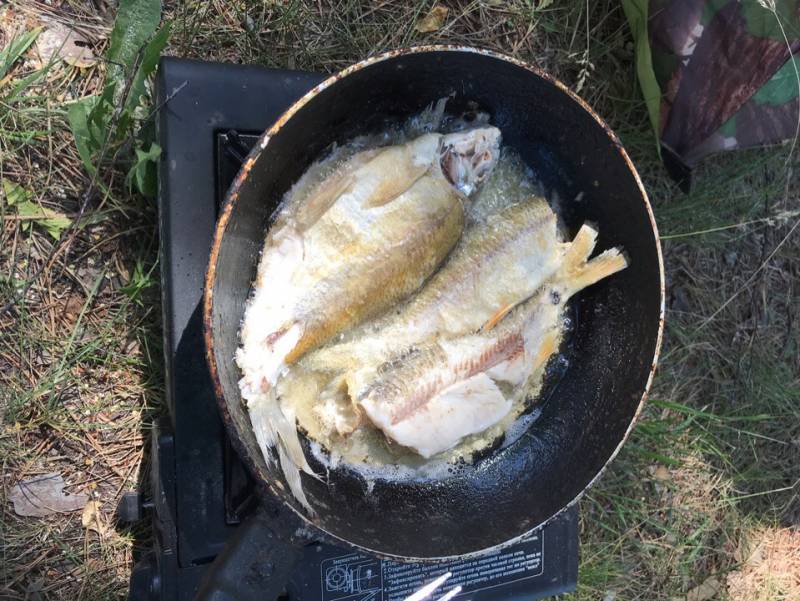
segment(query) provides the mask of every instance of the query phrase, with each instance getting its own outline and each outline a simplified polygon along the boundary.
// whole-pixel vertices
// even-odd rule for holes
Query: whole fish
[[[377,378],[354,400],[373,424],[383,431],[387,437],[427,458],[453,447],[465,436],[481,432],[500,421],[511,410],[512,402],[498,387],[498,381],[520,387],[557,349],[558,325],[565,303],[578,291],[626,267],[627,261],[619,249],[611,249],[586,262],[594,247],[597,233],[591,226],[584,225],[576,236],[557,274],[531,298],[515,309],[495,327],[486,331],[453,339],[442,339],[416,349],[381,369]]]
[[[384,310],[416,291],[444,260],[462,234],[465,198],[487,179],[499,155],[500,131],[491,126],[448,135],[426,134],[404,144],[356,153],[345,165],[315,187],[308,187],[306,198],[293,201],[269,233],[257,272],[253,295],[246,308],[236,360],[243,374],[239,387],[247,403],[253,428],[266,459],[271,460],[270,448],[276,446],[283,471],[296,497],[308,508],[301,489],[298,468],[313,475],[297,436],[294,414],[276,398],[275,386],[281,373],[304,354],[339,333]]]

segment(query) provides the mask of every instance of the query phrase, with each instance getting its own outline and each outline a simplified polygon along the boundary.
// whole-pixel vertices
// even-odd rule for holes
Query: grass
[[[800,266],[797,177],[787,173],[787,147],[744,151],[711,158],[701,165],[692,194],[682,195],[660,167],[646,111],[634,79],[632,43],[618,3],[559,0],[542,9],[526,0],[446,2],[450,10],[441,30],[422,35],[413,26],[432,4],[411,2],[206,0],[175,3],[167,11],[175,26],[167,54],[329,72],[384,49],[420,43],[457,43],[486,47],[536,63],[575,88],[617,129],[642,175],[653,202],[663,242],[668,282],[667,329],[662,357],[650,401],[634,434],[606,475],[581,502],[582,555],[579,588],[569,599],[696,599],[705,591],[733,601],[790,599],[785,582],[765,580],[773,555],[800,553],[800,543],[789,528],[800,524],[800,379],[797,284]],[[109,522],[120,493],[137,485],[150,418],[158,411],[162,393],[156,222],[153,204],[127,191],[123,172],[108,167],[73,240],[50,258],[55,241],[38,223],[21,221],[5,203],[0,248],[0,305],[43,267],[14,314],[0,315],[2,504],[0,508],[0,599],[107,599],[124,597],[135,539],[129,531],[88,532],[77,513],[37,519],[16,516],[6,498],[12,484],[53,470],[63,474],[71,492],[87,492],[101,502],[101,517]],[[99,91],[105,66],[79,69],[37,58],[34,45],[10,68],[11,82],[32,78],[28,90],[11,102],[0,85],[0,175],[30,191],[32,201],[74,220],[89,183],[66,123],[65,102]],[[0,48],[18,31],[30,31],[54,18],[77,26],[100,55],[114,16],[74,0],[54,7],[38,2],[15,2],[0,8]],[[800,172],[797,156],[789,167]]]

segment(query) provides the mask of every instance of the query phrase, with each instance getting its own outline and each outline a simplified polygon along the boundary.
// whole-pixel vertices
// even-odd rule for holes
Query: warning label
[[[499,587],[539,576],[543,573],[543,535],[540,530],[525,542],[504,551],[500,551],[473,559],[433,564],[409,564],[384,561],[353,553],[325,559],[321,562],[321,597],[323,601],[401,601],[444,574],[450,574],[433,594],[433,598],[437,598],[459,587],[460,591],[448,599],[457,599],[480,590]]]

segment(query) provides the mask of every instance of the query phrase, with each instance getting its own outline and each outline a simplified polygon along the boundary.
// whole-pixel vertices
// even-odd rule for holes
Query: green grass
[[[569,599],[679,599],[710,578],[721,582],[719,597],[725,599],[725,574],[740,567],[742,546],[758,528],[800,523],[800,380],[797,283],[800,272],[800,231],[789,235],[799,216],[796,175],[787,188],[786,147],[731,153],[706,160],[698,170],[694,191],[686,196],[665,176],[634,76],[632,43],[618,2],[557,1],[543,9],[526,0],[446,2],[450,12],[441,31],[422,35],[413,26],[432,3],[356,1],[208,2],[196,0],[172,5],[173,35],[166,53],[205,59],[332,72],[366,56],[403,45],[430,43],[472,44],[510,54],[546,68],[574,88],[583,79],[582,94],[618,132],[642,176],[652,200],[664,246],[668,289],[667,324],[664,348],[649,403],[633,435],[607,473],[581,502],[581,562],[579,588]],[[69,251],[60,250],[32,286],[15,314],[0,316],[0,452],[5,479],[0,517],[0,598],[22,599],[38,590],[43,599],[107,599],[124,597],[134,541],[131,531],[110,531],[104,539],[82,528],[79,514],[40,519],[16,517],[5,498],[13,482],[47,471],[61,471],[74,490],[95,492],[108,519],[121,492],[134,486],[142,465],[144,439],[161,397],[161,344],[155,211],[152,203],[128,192],[123,170],[107,169]],[[61,63],[34,66],[24,56],[9,67],[14,82],[26,78],[30,86],[17,98],[0,95],[0,176],[22,185],[36,203],[74,218],[89,181],[69,133],[64,101],[101,90],[102,65],[80,72]],[[0,305],[48,258],[55,242],[38,223],[25,230],[4,204],[0,260]],[[55,14],[64,21],[80,22],[100,53],[113,17],[72,1]]]

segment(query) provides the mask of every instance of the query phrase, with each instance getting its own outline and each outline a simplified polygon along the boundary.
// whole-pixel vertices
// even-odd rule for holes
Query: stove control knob
[[[140,521],[144,516],[144,510],[152,505],[144,501],[142,493],[134,492],[128,492],[123,494],[117,507],[117,518],[120,523],[127,524]]]

